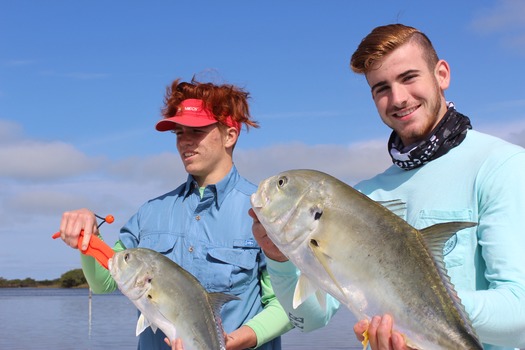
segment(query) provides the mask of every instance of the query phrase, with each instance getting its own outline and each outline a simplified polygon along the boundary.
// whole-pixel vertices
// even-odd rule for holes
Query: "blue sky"
[[[51,279],[80,266],[78,252],[50,238],[58,229],[62,211],[87,207],[104,216],[110,213],[116,217],[115,224],[102,226],[105,240],[113,244],[120,228],[144,201],[171,190],[186,178],[171,133],[158,133],[153,128],[160,115],[165,89],[176,77],[187,81],[195,75],[199,80],[240,85],[251,93],[251,112],[262,128],[243,132],[234,155],[237,168],[254,183],[285,169],[312,168],[328,172],[352,184],[389,166],[385,143],[390,131],[380,122],[364,78],[351,72],[347,63],[360,40],[375,26],[397,22],[412,25],[428,34],[441,57],[451,64],[452,80],[447,96],[463,114],[470,116],[474,128],[525,146],[525,2],[518,0],[437,1],[377,0],[372,3],[346,0],[232,1],[201,0],[187,1],[20,0],[0,2],[0,268],[0,277]]]

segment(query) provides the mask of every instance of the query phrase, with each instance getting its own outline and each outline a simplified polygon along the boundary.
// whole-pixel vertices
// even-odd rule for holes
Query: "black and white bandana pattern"
[[[454,107],[453,103],[449,102],[447,112],[428,138],[416,145],[404,146],[396,132],[392,131],[388,144],[389,152],[394,164],[405,170],[411,170],[419,167],[445,154],[451,149],[460,144],[466,137],[467,130],[472,128],[469,118],[457,112]]]

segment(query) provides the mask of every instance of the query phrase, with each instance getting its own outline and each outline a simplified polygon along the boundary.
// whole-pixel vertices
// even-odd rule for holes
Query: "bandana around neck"
[[[412,170],[440,157],[453,148],[459,145],[466,137],[467,130],[472,128],[469,118],[461,114],[456,111],[453,104],[449,103],[449,107],[443,118],[426,140],[419,143],[405,147],[395,131],[392,132],[388,144],[389,152],[394,164],[405,170]]]

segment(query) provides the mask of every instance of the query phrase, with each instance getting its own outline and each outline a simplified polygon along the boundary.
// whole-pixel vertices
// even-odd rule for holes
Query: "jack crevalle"
[[[137,325],[136,334],[138,335],[149,326],[155,333],[158,329],[162,330],[169,340],[181,337],[185,350],[214,350],[225,349],[223,333],[219,314],[220,310],[225,303],[239,298],[235,296],[219,293],[208,293],[202,286],[196,278],[170,259],[155,251],[145,248],[132,248],[114,254],[113,258],[109,260],[109,271],[123,294],[128,297],[141,313]]]
[[[294,309],[310,296],[315,294],[322,306],[326,296],[320,289],[330,294],[348,307],[358,320],[387,313],[393,316],[395,329],[404,335],[409,346],[418,349],[483,349],[445,270],[443,260],[443,245],[456,231],[476,225],[468,222],[452,222],[435,225],[418,231],[394,213],[395,207],[404,204],[398,201],[382,203],[376,202],[339,180],[322,172],[311,170],[290,170],[262,181],[251,199],[252,206],[269,237],[301,272],[295,291],[293,304]]]

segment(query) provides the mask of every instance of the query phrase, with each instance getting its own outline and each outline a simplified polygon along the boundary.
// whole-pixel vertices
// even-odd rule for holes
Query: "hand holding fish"
[[[400,333],[393,331],[393,318],[387,314],[382,316],[374,316],[370,322],[365,319],[360,321],[354,325],[354,332],[358,340],[362,342],[365,341],[364,333],[367,332],[368,341],[371,349],[374,350],[408,350],[413,349],[406,345],[404,337]]]
[[[265,229],[258,219],[253,209],[250,209],[248,213],[253,218],[253,222],[252,229],[253,235],[256,240],[266,256],[271,259],[279,262],[283,262],[288,261],[288,259],[271,240],[268,236]]]
[[[257,343],[257,337],[254,331],[250,327],[246,326],[243,326],[229,334],[224,332],[223,334],[225,341],[225,348],[228,350],[239,350],[256,347]],[[166,337],[164,340],[167,345],[171,346],[171,350],[184,350],[182,339],[178,338],[170,341]]]

